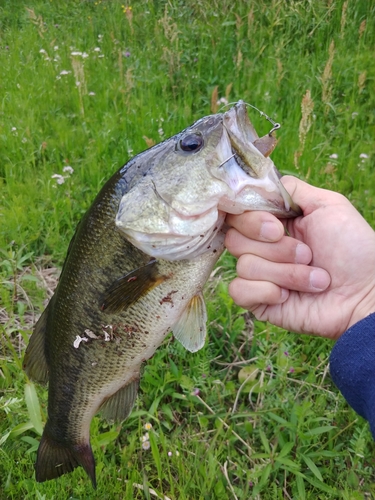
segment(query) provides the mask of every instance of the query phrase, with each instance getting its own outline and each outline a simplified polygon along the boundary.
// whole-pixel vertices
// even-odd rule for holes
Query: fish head
[[[252,210],[265,210],[279,217],[294,217],[302,213],[280,182],[280,177],[272,160],[266,156],[268,149],[273,149],[275,141],[269,136],[260,140],[248,117],[246,104],[240,101],[226,112],[204,117],[177,135],[135,157],[144,175],[135,178],[127,191],[123,194],[116,218],[116,225],[130,242],[152,257],[175,260],[195,258],[208,250],[223,222],[227,213],[238,214]]]

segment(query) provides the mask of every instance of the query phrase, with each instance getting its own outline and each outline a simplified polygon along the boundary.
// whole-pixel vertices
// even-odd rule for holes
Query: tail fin
[[[62,444],[54,440],[44,431],[37,453],[37,460],[35,465],[36,475],[36,481],[41,482],[57,478],[64,474],[71,472],[77,467],[81,465],[91,479],[93,487],[96,488],[95,461],[90,443],[77,444],[72,446]]]

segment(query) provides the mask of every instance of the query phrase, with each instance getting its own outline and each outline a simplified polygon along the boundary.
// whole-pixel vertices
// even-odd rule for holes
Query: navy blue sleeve
[[[333,348],[330,358],[330,371],[332,379],[351,407],[360,415],[369,421],[372,434],[375,440],[375,313],[373,313],[351,327],[340,337]]]

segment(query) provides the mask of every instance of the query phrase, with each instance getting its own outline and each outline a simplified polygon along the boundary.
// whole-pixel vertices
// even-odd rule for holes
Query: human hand
[[[249,212],[239,215],[228,215],[226,221],[232,228],[227,232],[225,243],[228,251],[238,258],[237,267],[238,276],[229,284],[229,293],[237,304],[253,312],[256,318],[299,333],[309,333],[336,339],[353,324],[375,311],[375,232],[345,197],[335,192],[316,188],[294,177],[287,176],[282,178],[282,182],[296,203],[302,208],[304,216],[282,222],[267,212]],[[284,225],[291,235],[285,236]]]

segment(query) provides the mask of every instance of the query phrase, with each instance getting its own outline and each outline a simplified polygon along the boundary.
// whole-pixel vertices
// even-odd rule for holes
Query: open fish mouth
[[[238,214],[253,210],[265,210],[281,218],[296,217],[302,213],[280,181],[280,175],[269,156],[277,141],[271,136],[259,137],[248,117],[247,106],[242,100],[224,113],[205,117],[175,136],[158,146],[155,154],[160,156],[158,164],[152,164],[141,180],[122,197],[116,219],[117,227],[133,245],[152,257],[170,260],[192,259],[213,248],[212,244],[224,221],[225,213]],[[215,246],[219,251],[223,246]]]
[[[252,205],[251,210],[264,210],[272,213],[282,218],[292,218],[302,215],[302,211],[298,205],[294,202],[291,196],[287,191],[280,180],[281,175],[276,168],[270,170],[267,177],[263,179],[259,179],[256,174],[246,163],[240,154],[232,146],[232,154],[233,163],[237,164],[246,175],[246,177],[237,176],[237,185],[232,181],[232,187],[235,192],[235,198],[231,199],[225,196],[219,201],[218,208],[230,214],[240,214],[248,210],[249,205]],[[231,167],[229,164],[227,170]],[[232,169],[238,169],[232,166]]]
[[[280,217],[295,217],[302,214],[300,207],[295,203],[280,181],[281,175],[269,157],[275,146],[276,142],[270,134],[260,139],[249,119],[247,112],[247,104],[240,101],[223,115],[224,133],[227,132],[231,147],[231,155],[228,150],[221,153],[229,155],[223,166],[227,176],[225,180],[235,193],[235,199],[232,200],[225,196],[220,200],[219,208],[229,213],[240,214],[247,210],[266,210]]]

